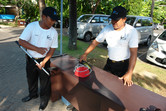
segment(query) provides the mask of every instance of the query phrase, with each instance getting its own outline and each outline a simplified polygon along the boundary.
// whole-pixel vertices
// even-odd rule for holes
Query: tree
[[[39,7],[40,19],[42,19],[42,12],[45,7],[46,7],[45,2],[45,0],[39,0]]]
[[[76,50],[77,48],[77,11],[76,4],[76,0],[69,0],[69,39],[68,48],[71,50]]]
[[[94,14],[101,0],[97,0],[95,4],[92,4],[92,14]],[[94,7],[94,5],[95,5],[95,6]]]
[[[14,1],[16,5],[18,10],[17,13],[16,19],[19,18],[20,18],[21,12],[22,9],[25,3],[25,1],[23,0],[17,0],[19,1],[16,0]]]
[[[153,13],[154,5],[154,0],[152,0],[151,8],[151,12],[150,16],[153,17]]]
[[[153,21],[156,23],[163,23],[164,19],[165,21],[166,15],[166,7],[165,6],[166,2],[164,5],[163,2],[159,1],[155,1],[155,3],[153,15]]]
[[[28,19],[32,21],[33,21],[39,18],[39,7],[37,3],[34,3],[30,0],[26,0],[24,6],[22,7],[23,9],[23,13],[22,18],[25,18],[27,20]]]
[[[143,1],[141,0],[129,0],[123,3],[126,3],[121,5],[124,6],[128,11],[128,15],[140,15],[142,13]]]

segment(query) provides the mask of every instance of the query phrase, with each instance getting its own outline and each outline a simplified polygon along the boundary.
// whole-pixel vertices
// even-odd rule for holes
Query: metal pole
[[[63,0],[61,0],[61,25],[60,29],[61,27],[60,32],[60,37],[61,35],[60,40],[60,55],[62,55],[62,36],[63,32],[62,34],[63,30]]]
[[[15,41],[18,46],[31,58],[35,63],[39,65],[39,64],[28,52],[24,49],[25,48],[21,46],[18,42],[19,41]],[[50,75],[42,66],[42,70],[49,76]]]

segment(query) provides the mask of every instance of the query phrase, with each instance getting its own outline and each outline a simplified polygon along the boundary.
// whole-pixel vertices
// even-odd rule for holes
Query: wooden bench
[[[53,101],[59,100],[61,96],[64,96],[77,110],[82,111],[140,111],[142,107],[143,108],[148,109],[150,109],[146,111],[155,111],[155,108],[159,108],[162,111],[166,111],[166,98],[155,93],[145,89],[137,85],[134,85],[130,87],[126,86],[123,85],[123,81],[118,79],[119,78],[101,69],[94,66],[92,66],[93,71],[92,71],[91,75],[85,78],[80,78],[75,76],[73,71],[75,66],[78,62],[78,59],[75,58],[68,55],[64,56],[55,58],[51,63],[51,82],[52,86],[51,99]]]

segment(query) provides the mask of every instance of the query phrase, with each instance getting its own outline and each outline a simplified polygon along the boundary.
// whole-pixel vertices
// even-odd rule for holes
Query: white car
[[[157,37],[151,45],[148,50],[147,53],[146,59],[151,62],[155,64],[166,68],[166,29],[162,34]]]

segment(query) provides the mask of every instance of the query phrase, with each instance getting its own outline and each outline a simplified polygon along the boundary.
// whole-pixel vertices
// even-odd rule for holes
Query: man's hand
[[[87,60],[87,56],[88,55],[84,54],[81,56],[79,61],[81,62],[82,60],[86,61]]]
[[[36,64],[41,71],[43,66],[43,69],[45,67],[45,63],[44,62],[40,62],[40,64]]]
[[[46,48],[41,47],[37,47],[24,40],[20,39],[19,40],[19,44],[25,48],[31,50],[35,51],[43,55],[44,54],[49,50]]]
[[[37,52],[43,55],[44,54],[46,53],[48,49],[47,48],[39,47],[38,46]]]
[[[131,73],[126,73],[125,75],[119,78],[120,79],[124,81],[124,85],[131,86],[133,85],[132,77],[132,73],[130,74]]]
[[[86,50],[82,56],[81,56],[79,61],[81,62],[82,60],[86,61],[87,59],[87,55],[100,43],[95,40],[93,40],[93,41],[90,45]]]

